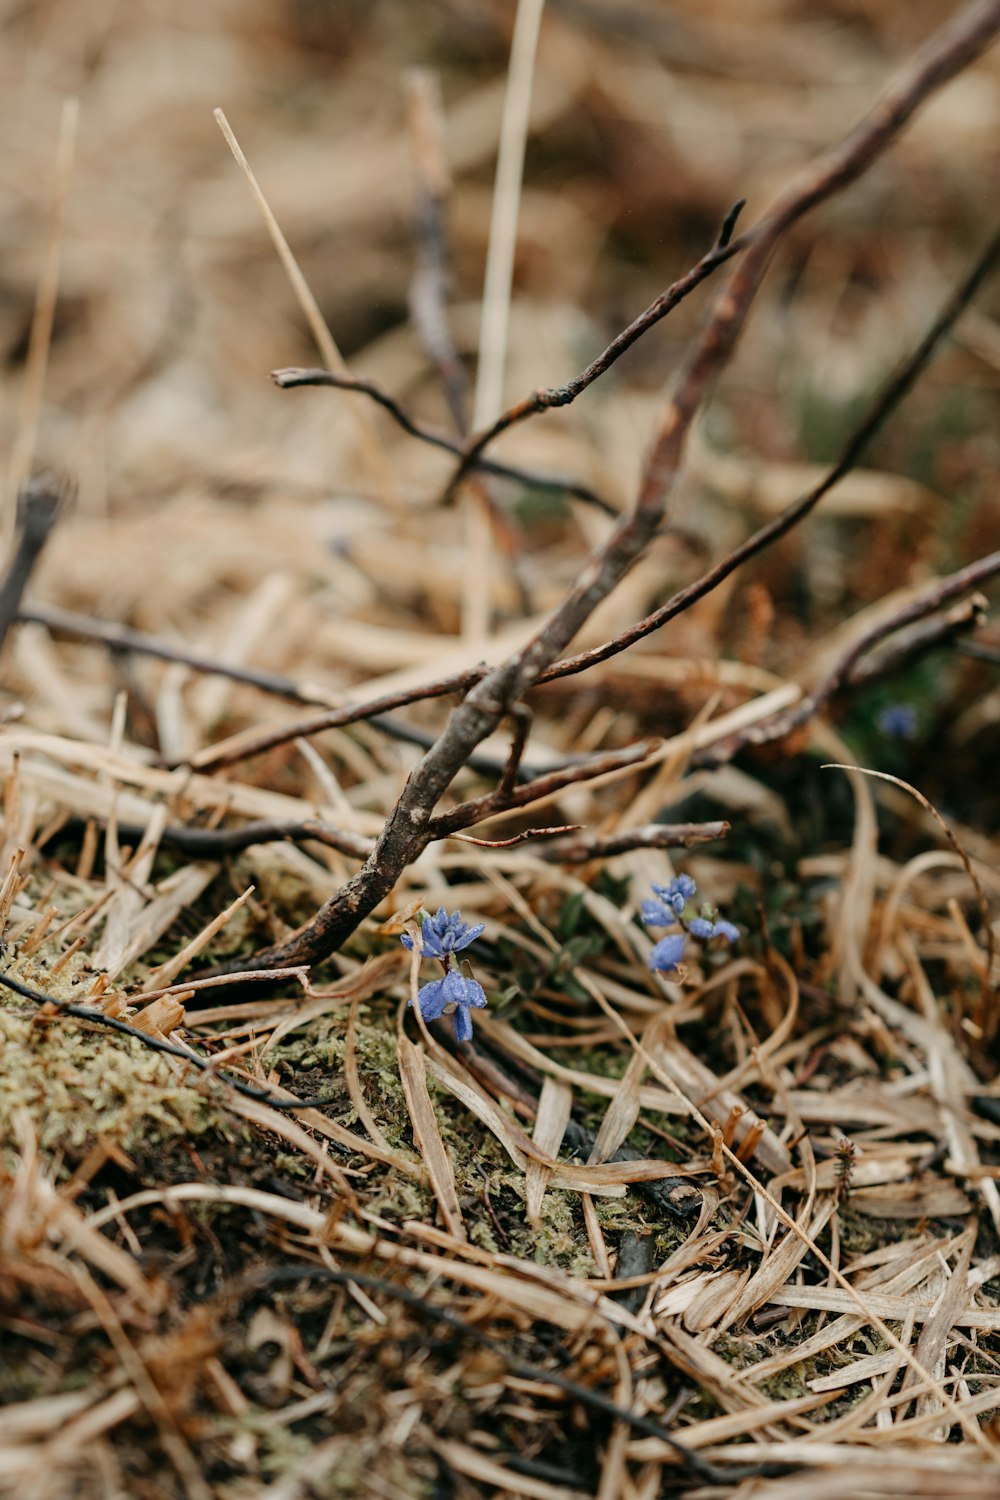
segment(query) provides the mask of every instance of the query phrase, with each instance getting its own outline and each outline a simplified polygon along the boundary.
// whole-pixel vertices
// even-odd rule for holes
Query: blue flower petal
[[[654,884],[653,890],[677,916],[681,915],[686,905],[693,900],[697,893],[697,886],[692,877],[685,873],[676,877],[666,886]]]
[[[442,1016],[449,998],[445,992],[446,980],[435,980],[421,987],[417,999],[421,1013],[426,1021],[436,1020]]]
[[[453,1029],[456,1042],[460,1043],[470,1041],[473,1035],[473,1027],[470,1012],[467,1006],[459,1006],[456,1010],[453,1017]]]
[[[731,923],[720,918],[715,925],[717,935],[721,936],[728,942],[732,943],[738,941],[740,937],[740,932],[738,927]]]
[[[464,1005],[483,1009],[488,1003],[487,997],[481,985],[476,981],[467,978],[465,982],[466,986]]]
[[[642,921],[648,926],[670,926],[676,921],[676,913],[668,906],[661,901],[651,900],[646,900],[642,902],[641,913]]]
[[[421,930],[421,945],[424,956],[442,959],[450,953],[461,951],[478,938],[485,929],[485,924],[466,925],[457,911],[449,915],[442,905],[434,915],[425,918]]]
[[[451,970],[442,982],[444,986],[446,1001],[460,1006],[481,1008],[487,1006],[487,998],[481,985],[476,981],[465,976],[456,970]]]
[[[703,917],[694,917],[687,924],[688,930],[692,935],[700,940],[708,940],[715,936],[718,930],[717,924]]]
[[[676,969],[684,955],[686,940],[685,934],[671,934],[663,938],[654,946],[647,960],[649,968],[654,971],[669,972]]]

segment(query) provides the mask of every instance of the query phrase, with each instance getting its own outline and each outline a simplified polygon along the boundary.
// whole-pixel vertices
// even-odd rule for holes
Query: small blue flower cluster
[[[675,971],[683,959],[688,935],[704,942],[718,937],[729,943],[735,942],[740,936],[738,927],[720,918],[716,909],[709,904],[703,904],[699,912],[693,914],[690,909],[697,894],[697,885],[689,875],[681,874],[667,886],[654,885],[653,890],[657,899],[643,901],[641,912],[643,922],[650,927],[680,926],[682,930],[662,937],[655,945],[647,959],[650,970],[665,972]]]
[[[467,947],[485,931],[485,924],[469,925],[462,921],[458,911],[449,915],[442,906],[435,915],[426,917],[421,928],[420,945],[422,956],[439,959],[444,969],[444,978],[426,983],[419,990],[416,1002],[425,1021],[439,1020],[448,1006],[454,1006],[453,1025],[456,1042],[470,1041],[473,1033],[470,1009],[486,1007],[487,998],[481,984],[451,968],[451,956]],[[412,950],[415,942],[407,933],[400,938],[404,946]]]
[[[895,703],[884,706],[879,712],[876,719],[877,726],[883,735],[894,739],[911,740],[916,738],[919,727],[919,720],[916,709],[910,703]]]

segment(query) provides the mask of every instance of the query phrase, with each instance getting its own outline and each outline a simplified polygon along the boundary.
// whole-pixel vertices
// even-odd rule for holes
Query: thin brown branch
[[[187,666],[200,673],[224,676],[231,680],[301,704],[329,704],[329,696],[283,675],[226,663],[149,633],[52,606],[32,606],[17,610],[17,617],[20,622],[39,624],[56,634],[101,642],[114,651],[129,652]]]
[[[671,597],[665,604],[604,644],[556,662],[539,677],[540,684],[576,674],[613,657],[654,632],[707,596],[737,569],[792,530],[857,465],[866,448],[914,384],[1000,257],[1000,237],[995,235],[962,284],[954,291],[917,347],[890,378],[848,438],[839,459],[819,484],[742,542],[704,574]],[[281,744],[298,735],[308,735],[415,702],[468,688],[485,676],[485,666],[430,683],[392,700],[379,699],[346,711],[351,717],[342,717],[344,709],[225,742],[223,746],[211,747],[194,758],[195,768],[214,769]]]
[[[509,795],[516,783],[520,772],[526,744],[532,721],[531,711],[525,704],[515,704],[511,711],[514,727],[508,757],[503,769],[497,791],[503,796]]]
[[[113,651],[130,652],[188,666],[195,672],[222,676],[274,696],[305,705],[329,705],[332,695],[315,685],[299,682],[283,675],[227,663],[147,633],[55,607],[37,606],[18,609],[16,617],[19,622],[40,624],[56,634],[64,634],[78,639],[100,641]],[[232,760],[244,759],[301,736],[363,720],[393,738],[428,749],[436,737],[432,732],[404,723],[368,705],[359,710],[348,706],[327,709],[283,727],[274,738],[269,731],[251,731],[246,745],[233,755]],[[433,688],[429,694],[419,689],[415,698],[402,695],[392,706],[400,706],[467,685],[471,675],[467,672],[447,681],[454,685]],[[470,768],[489,774],[501,774],[507,764],[492,756],[480,753],[469,759]],[[214,746],[189,762],[170,762],[211,769],[233,762],[223,753],[216,759]]]
[[[503,412],[491,425],[472,435],[459,449],[461,460],[449,480],[444,497],[450,497],[470,469],[482,466],[484,450],[501,434],[537,414],[570,404],[601,376],[650,329],[665,317],[717,269],[750,245],[758,231],[751,231],[736,240],[731,239],[736,221],[746,202],[742,198],[728,211],[714,246],[683,276],[673,283],[608,345],[583,371],[562,386],[538,388]]]
[[[374,381],[321,368],[291,367],[271,371],[271,377],[281,389],[322,386],[366,395],[384,409],[406,433],[419,440],[457,455],[464,451],[461,440],[442,430],[413,418],[393,397]],[[567,476],[553,475],[490,459],[478,457],[466,464],[466,471],[471,469],[535,489],[563,493],[615,517],[619,514],[613,505],[591,488]]]
[[[499,849],[513,847],[530,840],[539,839],[551,839],[579,829],[581,825],[546,826],[528,829],[506,839],[485,839],[462,833],[453,833],[447,836],[457,841],[473,844],[479,847]]]
[[[317,842],[357,859],[365,859],[370,853],[375,840],[367,836],[332,826],[316,819],[296,820],[257,819],[232,829],[191,827],[180,825],[166,826],[160,836],[161,845],[175,848],[195,860],[213,860],[235,855],[252,846],[278,842],[296,843]],[[140,840],[145,832],[143,825],[118,823],[118,835],[123,840]],[[59,829],[60,836],[76,822],[82,824],[85,820],[71,820]]]
[[[0,971],[0,985],[40,1005],[51,1006],[61,1014],[93,1024],[139,1041],[148,1049],[181,1061],[238,1093],[279,1110],[290,1111],[325,1106],[339,1101],[337,1095],[307,1100],[285,1100],[267,1090],[262,1090],[220,1071],[214,1063],[194,1052],[106,1014],[99,1009],[68,1002],[27,985]],[[234,983],[238,981],[240,975],[233,975]]]
[[[657,750],[660,741],[644,740],[593,756],[577,764],[553,769],[515,788],[499,786],[493,791],[460,804],[431,819],[427,826],[430,839],[437,839],[481,822],[499,813],[530,806],[571,786],[596,779],[601,776],[641,765]]]
[[[334,695],[313,684],[302,683],[281,674],[230,664],[137,630],[53,607],[37,606],[17,610],[18,621],[43,625],[54,633],[101,642],[113,651],[130,652],[184,665],[200,673],[220,676],[299,704],[329,705]],[[234,758],[243,759],[303,734],[362,720],[394,739],[429,749],[436,736],[431,732],[376,711],[363,710],[359,715],[350,708],[345,719],[343,709],[326,707],[318,729],[316,714],[298,722],[306,727],[284,726],[285,732],[277,740],[269,740],[265,731],[258,744],[253,737],[260,732],[252,731],[249,745]],[[469,766],[486,774],[501,774],[505,763],[490,755],[481,752],[470,759]],[[228,764],[227,760],[214,761],[210,750],[206,759],[196,758],[198,767]],[[195,762],[167,762],[171,767]],[[463,684],[469,675],[462,674]]]
[[[730,759],[743,748],[780,741],[815,717],[835,694],[854,681],[864,681],[866,673],[857,671],[870,652],[889,637],[933,616],[947,604],[1000,573],[1000,550],[927,586],[918,596],[886,618],[875,623],[845,650],[815,689],[793,708],[753,725],[701,752],[697,758],[715,763]],[[931,622],[931,630],[919,638],[921,644],[936,645],[941,634],[947,635],[957,626],[947,617]],[[905,636],[900,648],[907,660],[916,648],[912,638]],[[982,600],[973,600],[971,626],[981,614]],[[881,655],[875,666],[881,667]]]
[[[610,834],[583,834],[578,838],[547,846],[539,851],[542,858],[555,863],[577,864],[596,859],[604,859],[640,848],[690,848],[700,844],[720,840],[728,836],[731,825],[725,821],[673,824],[649,824],[621,830]]]
[[[1000,0],[981,0],[940,30],[855,130],[784,194],[757,234],[721,296],[667,406],[645,466],[634,511],[620,519],[546,624],[522,647],[478,682],[454,711],[438,740],[410,775],[368,861],[298,934],[256,957],[258,966],[312,963],[335,951],[393,888],[408,864],[425,848],[435,821],[435,806],[469,756],[554,663],[587,619],[642,555],[662,521],[668,497],[683,460],[687,434],[713,380],[729,358],[750,305],[777,244],[789,227],[819,202],[855,179],[890,143],[921,104],[934,91],[972,60],[1000,30]]]
[[[947,646],[954,647],[960,644],[960,637],[966,632],[977,628],[984,623],[987,600],[983,595],[977,594],[970,599],[962,601],[944,613],[895,632],[896,637],[880,650],[874,650],[859,659],[850,670],[843,684],[844,688],[853,689],[896,676],[912,663],[932,651]]]

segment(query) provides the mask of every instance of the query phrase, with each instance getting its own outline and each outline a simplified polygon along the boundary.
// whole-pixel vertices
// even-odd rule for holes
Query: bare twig
[[[42,474],[26,482],[20,488],[17,507],[18,534],[13,558],[0,586],[0,649],[2,649],[11,626],[18,614],[20,601],[32,571],[55,523],[69,488],[66,481]]]
[[[100,641],[113,651],[132,652],[187,666],[199,673],[220,675],[270,694],[303,704],[329,704],[330,696],[283,675],[227,663],[146,632],[52,606],[29,606],[18,610],[17,617],[20,622],[40,624],[55,633],[67,635],[78,639]]]
[[[439,839],[455,831],[481,822],[498,813],[530,806],[569,787],[617,771],[639,766],[657,750],[659,741],[645,740],[594,756],[574,765],[554,769],[517,787],[500,785],[494,791],[459,804],[429,821],[427,831],[430,839]]]
[[[569,825],[549,826],[526,829],[508,838],[500,839],[485,839],[462,833],[454,833],[447,836],[457,841],[469,843],[478,847],[491,848],[509,848],[534,839],[551,839],[579,829],[582,825]]]
[[[284,1100],[269,1091],[259,1089],[219,1071],[215,1064],[196,1053],[108,1015],[99,1009],[68,1002],[27,985],[0,971],[0,985],[41,1005],[52,1006],[61,1014],[94,1024],[140,1041],[148,1049],[174,1058],[213,1078],[238,1093],[279,1110],[290,1111],[323,1106],[337,1102],[336,1095],[308,1100]]]
[[[277,842],[317,842],[354,858],[364,859],[371,851],[373,840],[367,836],[331,826],[318,820],[278,820],[258,819],[232,829],[167,826],[160,836],[161,844],[176,848],[194,859],[214,859],[234,855],[252,846]],[[142,836],[144,830],[138,825],[119,824],[119,837],[130,839]]]
[[[959,647],[963,633],[979,627],[985,620],[986,600],[984,596],[977,594],[943,613],[895,632],[897,637],[880,650],[874,650],[857,661],[848,673],[843,686],[852,689],[895,676],[913,662],[934,650],[945,646]]]
[[[497,792],[502,796],[508,796],[518,780],[521,769],[524,752],[532,720],[531,710],[525,704],[515,704],[511,711],[514,727],[507,761],[502,772]]]
[[[283,675],[227,663],[147,633],[54,607],[37,606],[18,609],[17,621],[39,624],[58,634],[66,634],[79,639],[100,641],[114,651],[131,652],[188,666],[195,672],[222,676],[274,696],[305,705],[330,705],[336,696],[315,684],[301,682]],[[347,707],[343,708],[327,708],[318,727],[315,715],[300,722],[305,728],[284,733],[278,740],[269,740],[265,731],[258,744],[253,743],[234,758],[246,758],[304,733],[312,735],[325,728],[363,720],[392,738],[428,749],[437,735],[382,713],[369,713],[366,708],[359,714]],[[480,751],[467,762],[471,768],[486,774],[502,774],[506,761]],[[226,760],[213,761],[211,750],[202,765],[227,764]],[[522,778],[535,773],[528,767],[520,766],[516,774]],[[168,762],[172,765],[188,762]]]
[[[463,453],[463,442],[443,430],[414,419],[393,397],[374,381],[321,368],[290,367],[271,371],[271,377],[281,389],[323,386],[365,395],[382,407],[406,433],[426,443],[457,455]],[[466,465],[466,470],[471,469],[535,489],[563,493],[615,517],[619,514],[613,505],[591,488],[567,476],[553,475],[477,456]]]
[[[501,434],[536,414],[570,404],[599,378],[652,327],[666,316],[716,270],[750,245],[757,231],[751,231],[734,241],[731,237],[736,220],[745,202],[742,198],[728,212],[714,246],[683,276],[673,283],[608,345],[583,371],[561,386],[537,389],[507,409],[489,426],[473,434],[461,448],[461,460],[449,480],[444,497],[450,497],[472,467],[481,467],[484,450]]]
[[[835,694],[856,678],[860,665],[871,650],[889,636],[933,615],[945,605],[1000,573],[1000,554],[999,550],[942,579],[937,579],[907,604],[872,626],[847,648],[815,689],[792,709],[752,725],[701,753],[699,758],[714,763],[727,760],[747,746],[759,746],[781,740],[816,716]],[[947,618],[930,622],[938,630],[931,638],[931,644],[937,644],[937,634],[946,634],[956,626]],[[914,653],[912,638],[904,639],[901,648],[907,658]],[[983,601],[973,600],[973,625],[981,612]]]
[[[452,184],[444,141],[444,121],[439,82],[436,75],[425,69],[412,69],[406,76],[406,93],[417,190],[418,254],[409,296],[411,317],[426,351],[438,371],[456,432],[466,432],[467,378],[452,337],[447,317],[450,265],[446,228],[447,202]]]
[[[687,848],[725,838],[730,831],[730,823],[723,821],[699,823],[673,824],[649,824],[605,835],[591,834],[549,845],[539,851],[541,857],[555,863],[584,863],[593,859],[604,859],[640,848]]]
[[[750,244],[757,230],[731,240],[733,229],[746,200],[740,199],[727,213],[714,246],[695,266],[669,287],[617,336],[585,369],[562,386],[536,390],[507,410],[489,427],[463,441],[411,417],[395,399],[374,381],[327,369],[293,367],[272,371],[272,378],[282,390],[305,386],[325,386],[366,395],[381,406],[407,434],[457,455],[461,461],[449,481],[445,498],[450,497],[467,473],[477,470],[538,488],[560,490],[617,516],[618,512],[591,489],[566,478],[542,474],[486,458],[483,452],[501,433],[536,414],[572,403],[617,361],[643,335],[670,312],[716,270]]]

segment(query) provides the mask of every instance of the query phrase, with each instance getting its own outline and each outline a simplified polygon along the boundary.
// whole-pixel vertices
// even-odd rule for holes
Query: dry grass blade
[[[399,1069],[414,1135],[439,1205],[444,1222],[450,1234],[458,1241],[464,1241],[467,1236],[460,1209],[453,1170],[439,1127],[427,1087],[427,1070],[424,1055],[404,1034],[399,1037]]]
[[[322,357],[330,369],[345,371],[346,367],[318,304],[222,109],[213,110],[214,117],[237,163],[243,172],[251,192],[264,219],[269,234]],[[373,478],[392,495],[395,491],[395,479],[367,411],[358,401],[356,407],[357,418],[363,437],[366,457]]]
[[[544,1078],[539,1096],[536,1119],[532,1138],[533,1144],[542,1155],[555,1159],[558,1155],[571,1114],[573,1098],[572,1091],[565,1085],[551,1078]],[[525,1167],[525,1210],[530,1223],[538,1223],[545,1191],[553,1171],[540,1161],[530,1158]]]

